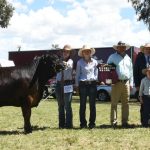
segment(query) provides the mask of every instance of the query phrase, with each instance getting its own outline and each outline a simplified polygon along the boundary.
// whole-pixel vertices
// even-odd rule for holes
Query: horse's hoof
[[[32,132],[32,128],[25,128],[24,130],[25,134],[33,133]]]
[[[32,130],[28,131],[23,132],[26,134],[28,134],[32,133]]]

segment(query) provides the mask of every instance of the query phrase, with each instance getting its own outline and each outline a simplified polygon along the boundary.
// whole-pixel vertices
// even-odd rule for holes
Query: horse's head
[[[59,72],[64,69],[64,66],[62,60],[55,54],[48,54],[44,55],[40,57],[38,65],[32,80],[30,86],[31,88],[33,84],[38,80],[39,83],[43,85],[45,84],[47,80],[55,76],[57,72]]]
[[[48,60],[51,60],[52,64],[52,68],[54,69],[54,73],[55,71],[56,73],[61,71],[65,69],[65,68],[64,64],[62,60],[58,55],[54,54],[53,55],[49,55],[45,56],[48,58],[46,58],[49,63],[50,61]]]
[[[49,77],[50,78],[56,75],[57,72],[59,72],[64,69],[63,61],[57,56],[59,55],[53,54],[46,54],[48,55],[43,55],[41,58],[39,63],[40,67],[42,67],[41,69],[45,72],[50,72],[47,74]]]

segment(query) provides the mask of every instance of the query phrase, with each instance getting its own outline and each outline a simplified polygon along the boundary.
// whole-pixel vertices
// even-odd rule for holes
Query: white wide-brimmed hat
[[[84,46],[78,51],[78,55],[81,57],[83,57],[82,51],[83,52],[85,50],[90,50],[91,52],[91,57],[94,53],[95,55],[95,49],[90,47],[91,46],[86,45],[82,45]]]
[[[127,44],[122,42],[123,41],[119,41],[117,45],[113,45],[113,48],[116,50],[118,50],[118,47],[126,47],[126,49],[127,51],[130,47],[131,46]]]
[[[67,50],[68,51],[72,50],[71,46],[67,44],[65,46],[64,44],[63,50]]]
[[[143,47],[144,48],[150,48],[150,43],[146,43]]]

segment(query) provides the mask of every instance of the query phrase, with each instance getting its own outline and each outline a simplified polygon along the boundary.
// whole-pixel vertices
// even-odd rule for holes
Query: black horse
[[[31,113],[31,108],[37,106],[42,98],[44,86],[48,79],[49,79],[56,75],[57,72],[63,69],[63,64],[62,62],[57,55],[44,55],[33,60],[30,64],[22,66],[17,67],[4,67],[0,68],[0,106],[12,106],[21,107],[24,119],[24,129],[26,133],[28,133],[32,132],[32,129],[30,121]]]

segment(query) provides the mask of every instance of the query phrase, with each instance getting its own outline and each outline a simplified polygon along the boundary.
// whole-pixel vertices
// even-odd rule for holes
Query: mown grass
[[[73,99],[73,103],[72,103],[74,118],[73,117],[74,125],[74,129],[58,129],[58,109],[57,104],[55,100],[42,101],[38,107],[32,109],[32,115],[31,122],[33,126],[33,130],[32,134],[25,135],[23,132],[23,120],[20,108],[10,107],[0,107],[0,149],[3,150],[9,150],[9,149],[13,150],[17,149],[22,150],[56,150],[54,149],[61,150],[103,150],[107,149],[112,150],[130,150],[128,149],[137,150],[145,150],[150,149],[150,130],[145,128],[141,128],[139,118],[139,104],[134,102],[130,104],[130,123],[133,123],[137,125],[135,128],[125,129],[120,127],[116,129],[111,128],[109,121],[110,115],[110,103],[101,103],[97,102],[97,113],[96,128],[91,130],[87,129],[79,129],[79,103],[77,99]],[[89,115],[89,108],[87,103],[87,119]],[[120,105],[118,106],[119,116],[119,122],[120,120]]]

